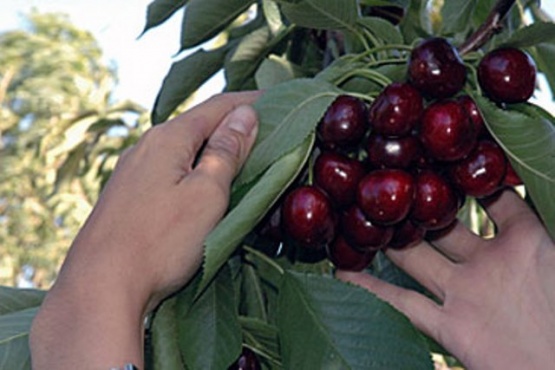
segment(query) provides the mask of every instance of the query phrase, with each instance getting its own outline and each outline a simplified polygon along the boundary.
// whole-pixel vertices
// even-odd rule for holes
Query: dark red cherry
[[[459,195],[448,180],[441,175],[431,170],[422,170],[415,176],[415,196],[411,213],[411,219],[414,223],[422,226],[428,230],[437,230],[446,227],[454,221],[460,206],[459,201]]]
[[[366,122],[367,111],[365,103],[361,100],[352,96],[342,95],[335,100],[328,109],[318,126],[317,130],[317,134],[320,141],[325,148],[346,148],[358,145],[364,136],[367,129],[367,120]]]
[[[358,206],[354,205],[343,212],[340,219],[341,227],[341,231],[346,240],[355,248],[362,251],[369,250],[378,250],[386,245],[391,240],[393,233],[393,228],[391,227],[378,225],[368,220],[362,211]]]
[[[327,252],[329,260],[339,269],[354,271],[360,271],[366,268],[372,261],[377,251],[361,251],[354,248],[348,243],[342,235],[338,235],[336,239],[331,244],[327,246]]]
[[[421,146],[419,141],[415,136],[395,137],[386,137],[375,134],[371,134],[368,139],[367,149],[368,155],[368,163],[375,168],[398,168],[403,169],[408,168],[414,163],[419,162],[423,155]]]
[[[411,220],[407,219],[395,225],[395,228],[392,240],[388,244],[387,248],[398,250],[409,248],[414,246],[421,242],[424,238],[426,231],[422,226],[415,225]]]
[[[536,77],[536,66],[534,61],[529,54],[521,50],[514,48],[502,48],[491,51],[482,58],[478,67],[478,78],[480,86],[488,97],[492,100],[499,103],[517,103],[527,101],[532,95],[535,89]]]
[[[235,363],[233,363],[227,370],[261,370],[261,366],[257,357],[255,353],[247,347],[243,347],[242,353]]]
[[[463,95],[457,99],[458,103],[462,105],[466,110],[469,115],[472,122],[473,122],[477,137],[485,137],[488,133],[487,129],[485,125],[483,117],[480,112],[475,102],[471,97],[467,95]]]
[[[514,169],[510,162],[507,159],[506,164],[507,164],[505,176],[503,181],[503,185],[510,186],[518,186],[523,184],[523,182],[520,177]]]
[[[416,125],[423,110],[423,99],[420,94],[415,88],[408,84],[402,83],[392,83],[384,89],[371,105],[369,112],[369,121],[372,131],[376,133],[388,136],[403,136],[409,134]]]
[[[468,155],[475,145],[476,139],[476,134],[474,127],[466,110],[459,104],[456,101],[448,100],[438,101],[429,105],[424,112],[418,134],[421,142],[425,150],[435,159],[442,161],[453,161],[461,159]]]
[[[318,156],[313,167],[314,175],[314,184],[326,192],[336,207],[342,208],[354,203],[356,196],[356,190],[359,182],[365,174],[365,169],[362,163],[357,160],[342,155],[336,152],[325,151]]]
[[[286,198],[282,207],[282,226],[287,234],[295,241],[304,247],[313,248],[320,248],[333,240],[335,227],[335,216],[333,212],[331,202],[325,193],[315,187],[309,186],[302,186],[292,191]]]
[[[456,48],[443,38],[430,38],[422,42],[413,49],[410,56],[408,64],[408,74],[411,84],[421,91],[424,95],[434,98],[446,98],[454,95],[461,90],[465,83],[466,79],[466,68]]]
[[[412,175],[402,170],[394,169],[374,170],[364,177],[359,183],[357,195],[357,203],[369,220],[379,224],[388,225],[396,223],[404,219],[408,214],[412,205],[414,194],[414,183]]]
[[[478,198],[489,196],[499,189],[505,175],[506,169],[506,159],[503,151],[495,142],[487,140],[482,140],[468,157],[459,162],[453,164],[450,170],[451,177],[455,185],[461,189],[466,194]]]

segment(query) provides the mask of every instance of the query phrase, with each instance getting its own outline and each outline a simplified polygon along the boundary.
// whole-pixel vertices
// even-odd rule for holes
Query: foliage
[[[111,92],[117,80],[113,69],[102,60],[102,52],[91,34],[72,25],[67,17],[59,14],[41,14],[33,11],[27,17],[27,29],[6,32],[0,35],[0,156],[2,160],[0,178],[0,254],[4,258],[0,262],[5,271],[2,283],[12,285],[22,266],[29,265],[36,269],[35,283],[47,287],[53,279],[66,250],[97,198],[101,185],[107,178],[118,154],[138,137],[141,131],[138,120],[144,109],[131,102],[113,102]]]
[[[172,66],[165,79],[152,112],[153,123],[163,122],[200,86],[219,71],[223,71],[227,91],[263,88],[267,91],[256,104],[261,126],[255,148],[233,186],[229,212],[206,240],[203,268],[189,285],[162,304],[153,317],[147,354],[147,367],[158,369],[226,369],[239,355],[242,344],[258,354],[264,369],[433,369],[430,352],[447,353],[415,329],[403,315],[367,291],[332,279],[330,264],[325,260],[307,265],[297,253],[269,253],[273,246],[261,241],[252,232],[290,185],[308,178],[316,126],[329,105],[339,93],[347,93],[371,101],[389,82],[405,80],[408,54],[414,44],[422,38],[437,35],[449,38],[455,45],[461,45],[484,23],[495,1],[486,1],[258,0],[198,0],[182,1],[155,0],[148,6],[145,32],[159,25],[185,6],[181,43],[182,50],[205,45]],[[517,45],[526,49],[534,56],[551,87],[555,86],[555,67],[552,63],[555,38],[553,23],[533,1],[522,1],[514,6],[503,22],[503,29],[478,50],[465,54],[464,59],[470,73],[465,90],[476,98],[490,132],[507,153],[551,234],[555,237],[554,181],[555,120],[551,114],[530,103],[500,109],[482,97],[475,75],[476,65],[484,52],[500,45]],[[380,254],[368,272],[394,284],[429,293]],[[96,149],[84,138],[68,150],[56,152],[64,166],[58,166],[58,179],[62,168],[86,174],[95,167],[84,161],[70,161],[66,153],[82,158]],[[96,110],[101,119],[84,125],[86,136],[111,124],[105,110]],[[26,353],[0,354],[0,362],[16,364],[26,360]],[[473,221],[476,204],[469,202],[459,217]],[[18,116],[11,130],[21,135],[34,130],[20,128],[23,116]],[[403,17],[396,17],[383,11],[387,5],[403,8]],[[215,37],[224,43],[210,50],[204,43]],[[25,106],[15,99],[10,115]],[[44,128],[48,125],[37,119],[30,127]],[[530,25],[523,14],[529,10],[534,21]],[[17,319],[23,331],[28,320],[22,317]],[[74,127],[79,120],[66,120],[66,127]],[[26,138],[12,143],[38,143]],[[39,144],[37,152],[48,147]]]
[[[201,305],[231,271],[235,294],[229,290],[220,297],[222,306],[236,305],[235,315],[242,327],[242,344],[256,351],[266,369],[347,369],[432,368],[429,351],[448,353],[416,331],[398,312],[369,293],[330,278],[327,261],[308,266],[292,256],[276,258],[267,255],[265,247],[251,232],[291,184],[306,176],[316,126],[326,109],[339,93],[348,93],[371,101],[389,82],[405,80],[408,51],[422,38],[437,35],[449,38],[456,45],[460,45],[486,21],[495,1],[351,1],[273,0],[224,2],[220,0],[197,2],[193,0],[185,4],[184,25],[181,36],[183,49],[195,47],[217,35],[226,42],[213,49],[201,49],[173,65],[166,77],[153,110],[153,123],[163,122],[178,105],[207,79],[223,69],[227,91],[262,88],[267,92],[255,105],[260,117],[260,132],[255,148],[233,186],[231,207],[228,214],[206,241],[203,269],[193,284],[163,305],[154,319],[152,351],[156,366],[165,358],[176,368],[190,369],[213,368],[218,360],[224,369],[240,351],[236,338],[230,339],[229,347],[208,364],[198,360],[204,356],[213,356],[218,345],[213,339],[214,347],[198,349],[190,337],[204,335],[201,328],[189,329],[188,340],[179,335],[184,307]],[[518,2],[503,21],[503,29],[481,48],[463,56],[470,72],[465,91],[475,96],[492,135],[501,145],[527,186],[527,190],[550,232],[555,236],[555,206],[554,127],[555,119],[548,113],[529,103],[502,110],[481,97],[475,73],[478,61],[486,51],[501,45],[512,45],[527,49],[538,61],[539,68],[553,85],[554,66],[547,62],[555,39],[555,28],[535,2]],[[369,272],[395,284],[422,291],[422,287],[399,270],[380,254]],[[179,8],[169,8],[165,1],[157,0],[150,4],[145,33]],[[377,8],[392,5],[404,8],[401,23],[370,15]],[[470,203],[459,216],[475,227],[476,203]],[[522,14],[528,8],[536,20],[530,25]],[[234,22],[241,13],[249,15],[244,23]],[[172,328],[172,322],[179,322],[177,331]],[[167,347],[182,354],[169,354]],[[229,334],[227,324],[220,334]]]

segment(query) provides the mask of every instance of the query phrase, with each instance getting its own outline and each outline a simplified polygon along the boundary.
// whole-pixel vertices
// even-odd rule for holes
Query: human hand
[[[467,230],[462,224],[458,224],[453,231],[431,244],[424,242],[411,249],[400,251],[388,250],[387,255],[397,265],[411,275],[438,298],[440,305],[416,292],[391,285],[367,274],[342,271],[336,273],[337,278],[360,285],[390,303],[405,315],[421,330],[442,345],[470,369],[547,369],[555,362],[555,245],[536,216],[514,191],[504,191],[499,198],[486,206],[486,210],[496,224],[499,233],[492,239],[485,240]]]
[[[160,301],[186,284],[200,266],[204,239],[222,217],[227,209],[231,183],[254,143],[257,131],[256,113],[249,105],[259,97],[259,91],[219,95],[166,123],[149,129],[135,146],[122,155],[108,183],[94,209],[72,245],[55,284],[47,296],[33,325],[31,340],[35,368],[83,368],[83,357],[90,369],[115,366],[116,360],[123,364],[124,357],[140,366],[142,358],[141,331],[144,316],[158,305]],[[48,340],[55,332],[64,339]],[[51,350],[58,354],[58,359],[52,361]],[[199,158],[198,153],[206,140],[205,146]]]

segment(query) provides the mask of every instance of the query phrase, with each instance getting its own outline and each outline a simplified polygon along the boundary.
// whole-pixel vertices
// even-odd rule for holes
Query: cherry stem
[[[246,245],[243,245],[243,249],[249,253],[264,261],[266,263],[271,266],[278,272],[282,275],[286,272],[285,271],[279,264],[274,261],[269,257],[266,254]]]
[[[503,26],[502,26],[501,22],[507,14],[516,1],[517,0],[498,0],[485,21],[458,49],[459,53],[463,55],[480,48],[488,41],[489,41],[494,34],[499,33]]]

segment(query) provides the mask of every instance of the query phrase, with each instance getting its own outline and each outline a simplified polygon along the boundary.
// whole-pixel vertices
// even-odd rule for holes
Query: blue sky
[[[114,61],[118,67],[119,84],[115,93],[116,99],[131,99],[150,109],[153,103],[162,81],[170,66],[179,48],[179,35],[181,24],[181,14],[177,14],[161,26],[151,30],[139,39],[138,38],[144,26],[147,6],[152,0],[97,0],[93,1],[77,0],[0,0],[0,32],[10,29],[21,27],[22,15],[34,7],[40,11],[60,11],[69,14],[72,21],[77,25],[92,32],[99,41],[107,60]],[[217,82],[203,89],[202,98],[218,91],[219,87]],[[543,0],[543,8],[555,15],[555,0]],[[549,109],[555,114],[553,106]]]

